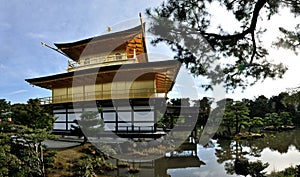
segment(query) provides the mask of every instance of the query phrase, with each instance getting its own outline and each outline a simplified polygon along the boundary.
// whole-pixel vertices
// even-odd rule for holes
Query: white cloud
[[[4,23],[6,22],[2,23],[4,22],[0,23],[0,27],[3,29],[1,30],[6,29],[10,29],[12,25],[8,23]]]
[[[18,90],[16,91],[14,91],[7,94],[9,95],[15,95],[27,92],[29,90]]]
[[[0,62],[0,69],[5,69],[6,67],[2,64]]]
[[[33,33],[31,32],[26,35],[30,37],[30,38],[37,39],[46,39],[49,37],[45,34],[39,33]]]

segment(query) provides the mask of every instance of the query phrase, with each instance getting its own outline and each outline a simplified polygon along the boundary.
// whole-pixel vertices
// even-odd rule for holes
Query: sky
[[[53,43],[62,43],[75,41],[98,35],[105,32],[106,28],[122,22],[137,18],[140,11],[144,13],[146,8],[158,6],[163,0],[149,0],[145,1],[135,0],[111,0],[107,1],[93,0],[66,0],[62,1],[56,0],[41,0],[37,1],[29,0],[0,0],[0,84],[0,99],[3,98],[14,103],[24,103],[30,98],[38,98],[51,96],[51,91],[42,88],[30,86],[24,79],[33,78],[66,72],[67,66],[67,58],[52,50],[41,46],[41,41],[53,46]],[[299,56],[296,56],[293,52],[282,49],[270,49],[270,59],[276,59],[275,61],[282,61],[290,67],[283,79],[272,80],[268,79],[244,90],[237,89],[232,93],[228,93],[225,97],[231,97],[236,99],[247,98],[251,99],[263,94],[269,97],[286,90],[287,87],[297,87],[300,83],[298,78],[300,70],[298,68],[300,65]],[[293,22],[285,19],[291,15],[287,12],[283,11],[281,15],[274,18],[272,22],[264,23],[264,25],[272,27],[264,37],[266,40],[266,45],[270,45],[275,39],[278,29],[278,25],[292,26]],[[224,16],[227,13],[219,10],[216,17],[216,21],[224,21]],[[235,22],[226,21],[228,28],[232,28]],[[199,82],[196,78],[194,82]]]

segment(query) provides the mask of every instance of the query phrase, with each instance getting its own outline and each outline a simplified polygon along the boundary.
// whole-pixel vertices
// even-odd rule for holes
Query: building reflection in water
[[[201,165],[205,165],[205,163],[198,158],[197,153],[197,143],[198,143],[197,139],[193,138],[194,137],[189,137],[181,146],[174,151],[166,154],[164,157],[154,160],[150,161],[134,162],[130,162],[129,164],[131,167],[139,169],[138,173],[134,174],[135,177],[139,176],[140,177],[160,177],[171,176],[166,172],[171,169],[176,169],[194,167],[200,167]],[[119,168],[116,170],[114,175],[119,176],[128,176],[128,168],[123,167],[125,168]],[[115,159],[115,163],[117,164],[121,161]]]

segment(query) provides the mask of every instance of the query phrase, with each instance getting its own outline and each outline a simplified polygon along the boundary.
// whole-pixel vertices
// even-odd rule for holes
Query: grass
[[[57,149],[55,150],[57,154],[56,155],[55,161],[54,164],[54,169],[51,170],[51,174],[47,175],[49,176],[54,177],[61,177],[62,175],[66,175],[70,173],[67,171],[67,167],[72,165],[72,162],[81,157],[85,153],[82,153],[82,150],[87,147],[85,146],[77,146],[75,147],[63,149]]]
[[[46,176],[53,177],[65,177],[78,176],[78,172],[84,172],[81,170],[86,170],[85,168],[81,168],[82,167],[86,167],[86,165],[90,166],[89,165],[97,163],[97,165],[92,167],[96,170],[97,174],[92,171],[91,173],[93,177],[106,177],[106,172],[114,171],[117,167],[110,162],[106,161],[104,157],[98,156],[91,145],[91,144],[87,143],[87,144],[69,148],[63,149],[55,149],[56,155],[54,164],[54,168],[50,170],[50,173]],[[78,169],[78,165],[81,167]],[[90,174],[89,171],[88,174]],[[83,165],[85,166],[80,166]]]

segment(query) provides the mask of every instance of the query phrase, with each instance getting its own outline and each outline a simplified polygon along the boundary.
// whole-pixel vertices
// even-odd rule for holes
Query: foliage
[[[283,35],[284,36],[278,37],[278,40],[273,44],[276,45],[278,47],[280,47],[293,50],[296,54],[298,54],[297,50],[300,46],[300,24],[297,24],[295,27],[295,31],[288,30],[283,28],[279,28],[279,29]],[[298,8],[300,7],[298,6],[294,6]]]
[[[152,42],[156,44],[163,42],[167,43],[176,54],[174,58],[186,64],[190,71],[196,75],[210,75],[212,80],[212,84],[224,81],[227,88],[245,87],[265,78],[281,78],[287,69],[283,64],[275,64],[266,59],[268,55],[268,51],[263,44],[261,37],[267,30],[259,22],[269,20],[280,11],[281,8],[288,8],[296,17],[300,12],[300,1],[286,0],[275,1],[265,0],[250,1],[240,0],[202,0],[204,1],[194,0],[189,1],[181,0],[168,0],[163,2],[160,6],[146,11],[149,17],[153,19],[150,29],[150,31],[159,37]],[[282,27],[280,30],[284,35],[278,42],[279,46],[295,49],[299,46],[299,25],[297,25],[295,33],[287,30]],[[211,10],[211,6],[217,6],[219,9],[228,12],[228,19],[232,16],[238,25],[231,31],[225,28],[225,24],[218,24],[212,20],[211,16],[215,16],[220,11],[216,10]],[[224,66],[217,66],[213,69],[223,74],[215,74],[207,73],[206,66],[212,60],[217,60],[220,58],[229,59],[233,59],[235,62],[229,62]],[[208,46],[205,46],[204,39],[210,45],[217,56],[207,56],[207,50]],[[195,35],[200,37],[193,39]],[[197,42],[200,46],[194,46]],[[218,25],[217,29],[212,27]],[[196,52],[200,50],[205,52]],[[248,80],[244,78],[252,78]],[[186,38],[187,40],[182,42]]]
[[[219,132],[216,136],[222,136],[220,137],[230,138],[232,134],[241,133],[239,138],[244,138],[249,137],[252,132],[256,132],[259,133],[263,127],[264,130],[290,130],[295,128],[295,125],[298,125],[300,112],[293,106],[286,105],[284,101],[287,96],[290,96],[285,92],[283,92],[278,95],[272,96],[271,98],[267,98],[262,95],[252,100],[248,99],[242,99],[242,101],[235,101],[228,98],[223,100],[225,107],[225,112],[219,105],[211,111],[211,114],[217,111],[221,113],[224,112],[224,114]],[[235,106],[236,102],[240,102],[239,104],[244,105],[240,108],[238,108],[238,104]],[[248,130],[249,136],[242,132],[244,130]],[[251,134],[255,137],[260,137],[259,134]],[[216,113],[214,117],[218,117]],[[235,132],[231,131],[235,129]],[[224,132],[224,127],[226,129]],[[219,134],[222,133],[223,135]]]
[[[211,110],[212,98],[204,97],[200,100],[193,100],[194,104],[195,107],[199,107],[200,112],[197,123],[201,125],[206,123],[211,112]]]
[[[289,112],[280,112],[279,116],[280,118],[280,124],[284,126],[290,125],[294,124],[292,122],[292,118]]]
[[[12,114],[13,122],[16,124],[20,125],[24,125],[30,128],[37,129],[45,129],[48,131],[52,131],[53,127],[53,124],[55,120],[54,118],[46,107],[42,107],[39,100],[37,99],[29,99],[27,103],[28,104],[17,104],[12,106]]]
[[[251,117],[264,117],[265,115],[265,114],[273,112],[275,110],[273,110],[271,102],[270,103],[269,99],[262,95],[260,95],[260,96],[256,98],[252,101],[249,104],[249,108]]]
[[[4,99],[0,99],[0,117],[1,121],[4,120],[2,121],[7,121],[7,117],[8,119],[11,115],[11,111],[10,113],[11,107],[10,102],[8,102]]]
[[[263,170],[265,170],[269,165],[268,163],[264,163],[264,165],[261,161],[257,161],[255,162],[250,162],[247,169],[248,169],[248,174],[252,177],[262,177],[266,176],[266,172],[263,172]]]
[[[55,153],[57,152],[52,150],[46,149],[45,149],[43,156],[44,157],[43,160],[44,166],[47,174],[49,172],[50,174],[50,171],[54,168],[55,158],[57,153]]]
[[[250,133],[252,129],[252,128],[256,127],[260,127],[264,125],[263,119],[260,117],[254,117],[252,118],[249,119],[249,122],[246,123],[246,124],[248,128],[248,132]]]
[[[0,109],[1,113],[6,112],[8,112],[9,111],[11,106],[10,103],[11,102],[8,102],[4,99],[0,99]]]
[[[267,176],[274,177],[298,177],[300,175],[299,170],[300,165],[299,167],[299,165],[295,167],[292,166],[287,168],[283,170],[278,172],[274,172],[274,171],[269,175]]]
[[[72,166],[73,175],[71,176],[82,177],[91,177],[96,175],[94,166],[95,167],[98,167],[99,162],[98,159],[93,159],[89,156],[85,155],[87,156],[84,156],[79,160],[75,162],[73,168]],[[100,171],[100,173],[104,173],[102,172]]]
[[[103,120],[99,118],[99,112],[101,112],[101,108],[99,108],[98,111],[89,111],[83,110],[83,111],[80,117],[81,119],[76,121],[77,126],[72,126],[72,131],[76,134],[80,136],[84,136],[84,140],[82,144],[85,144],[87,141],[89,136],[90,137],[96,137],[99,132],[104,130],[104,124]]]
[[[273,109],[273,112],[277,112],[277,113],[285,111],[291,111],[288,109],[290,109],[289,105],[284,104],[284,100],[288,95],[288,93],[286,92],[281,92],[280,94],[273,96],[269,99],[269,101],[272,105]]]
[[[278,127],[280,124],[280,118],[278,114],[274,112],[275,113],[268,113],[266,114],[264,119],[266,127],[267,126],[271,126]]]
[[[262,171],[270,165],[267,163],[263,163],[260,161],[249,162],[247,158],[245,158],[249,155],[259,157],[262,150],[257,150],[259,149],[255,146],[251,145],[251,142],[247,141],[234,141],[230,140],[218,139],[218,143],[220,146],[220,148],[216,149],[216,155],[218,159],[217,161],[219,164],[224,163],[225,163],[225,169],[228,174],[233,174],[235,173],[241,175],[247,176],[248,174],[254,177],[260,177],[265,176],[265,172]],[[246,149],[242,148],[246,146],[247,146],[251,149],[244,150]]]
[[[38,176],[45,176],[48,168],[50,168],[53,163],[53,156],[56,154],[50,153],[45,153],[45,148],[41,142],[47,139],[55,137],[49,133],[53,126],[53,117],[44,109],[40,106],[38,100],[29,100],[27,104],[13,105],[11,110],[12,122],[7,119],[3,119],[0,123],[0,176]],[[2,112],[7,112],[10,108],[9,103],[1,104],[7,102],[2,100],[0,105],[2,109],[4,104],[7,109]]]
[[[189,98],[173,98],[169,101],[171,105],[176,106],[183,106],[181,107],[186,106],[190,106],[190,102]]]
[[[264,119],[266,127],[267,126],[274,126],[275,129],[279,127],[280,126],[285,126],[292,125],[292,119],[290,113],[286,112],[280,112],[279,116],[277,113],[268,113],[265,115],[265,119]]]
[[[292,108],[294,109],[286,110],[291,113],[293,123],[295,124],[299,124],[300,122],[299,116],[300,114],[299,110],[300,106],[300,92],[299,87],[295,87],[297,88],[293,88],[287,89],[288,95],[285,95],[285,96],[282,101],[283,101],[283,104],[288,107]]]
[[[9,137],[2,133],[0,135],[0,172],[0,176],[9,176],[12,170],[13,171],[17,170],[20,168],[21,162],[15,154],[10,153],[11,146],[10,145],[10,141]]]
[[[300,93],[297,88],[295,89],[290,89],[290,93],[283,98],[283,104],[287,106],[288,105],[292,105],[294,107],[295,111],[298,111],[298,107],[300,102]]]
[[[199,114],[198,121],[208,120],[207,119],[208,115],[209,117],[210,105],[210,100],[207,98],[205,97],[201,100],[191,100],[188,98],[173,98],[168,101],[168,106],[180,107],[181,109],[174,109],[173,113],[172,111],[172,116],[163,113],[159,113],[159,116],[157,116],[161,118],[157,121],[157,126],[160,127],[164,128],[168,128],[172,129],[176,123],[179,123],[181,110],[186,108],[188,107],[199,108],[199,111],[206,111],[206,113],[204,114]],[[180,119],[182,120],[184,120],[185,119]],[[190,104],[193,103],[192,105]]]
[[[44,129],[32,129],[22,125],[15,125],[11,123],[6,124],[7,129],[2,129],[1,133],[0,142],[0,150],[1,154],[6,154],[0,156],[1,160],[0,161],[2,168],[0,172],[3,176],[45,176],[46,172],[48,172],[44,170],[51,167],[51,163],[54,154],[50,154],[43,158],[42,154],[45,149],[41,143],[43,141],[49,138],[53,138],[53,136],[49,134],[49,132]]]
[[[165,131],[166,129],[167,128],[174,128],[174,124],[176,124],[177,118],[173,118],[170,116],[168,116],[164,114],[165,115],[161,115],[159,120],[158,120],[156,124],[158,126],[156,127],[163,128]]]
[[[259,160],[254,162],[250,162],[246,159],[236,159],[234,165],[234,169],[235,173],[239,175],[243,175],[245,176],[249,175],[252,177],[264,177],[266,176],[266,172],[262,172],[270,165],[268,163],[264,163],[264,164]]]
[[[85,149],[82,150],[84,150],[86,154],[82,156],[81,157],[81,158],[74,161],[73,164],[69,170],[69,171],[73,173],[69,176],[80,177],[90,177],[102,174],[106,171],[111,171],[115,169],[116,169],[116,167],[110,163],[105,160],[107,160],[106,156],[103,155],[103,153],[93,146],[89,146]]]
[[[233,101],[231,100],[226,102],[225,112],[224,113],[224,117],[222,123],[223,126],[227,127],[228,133],[232,135],[231,128],[235,128],[235,134],[238,134],[241,130],[241,129],[246,127],[248,123],[249,119],[249,110],[245,103],[240,101]]]

